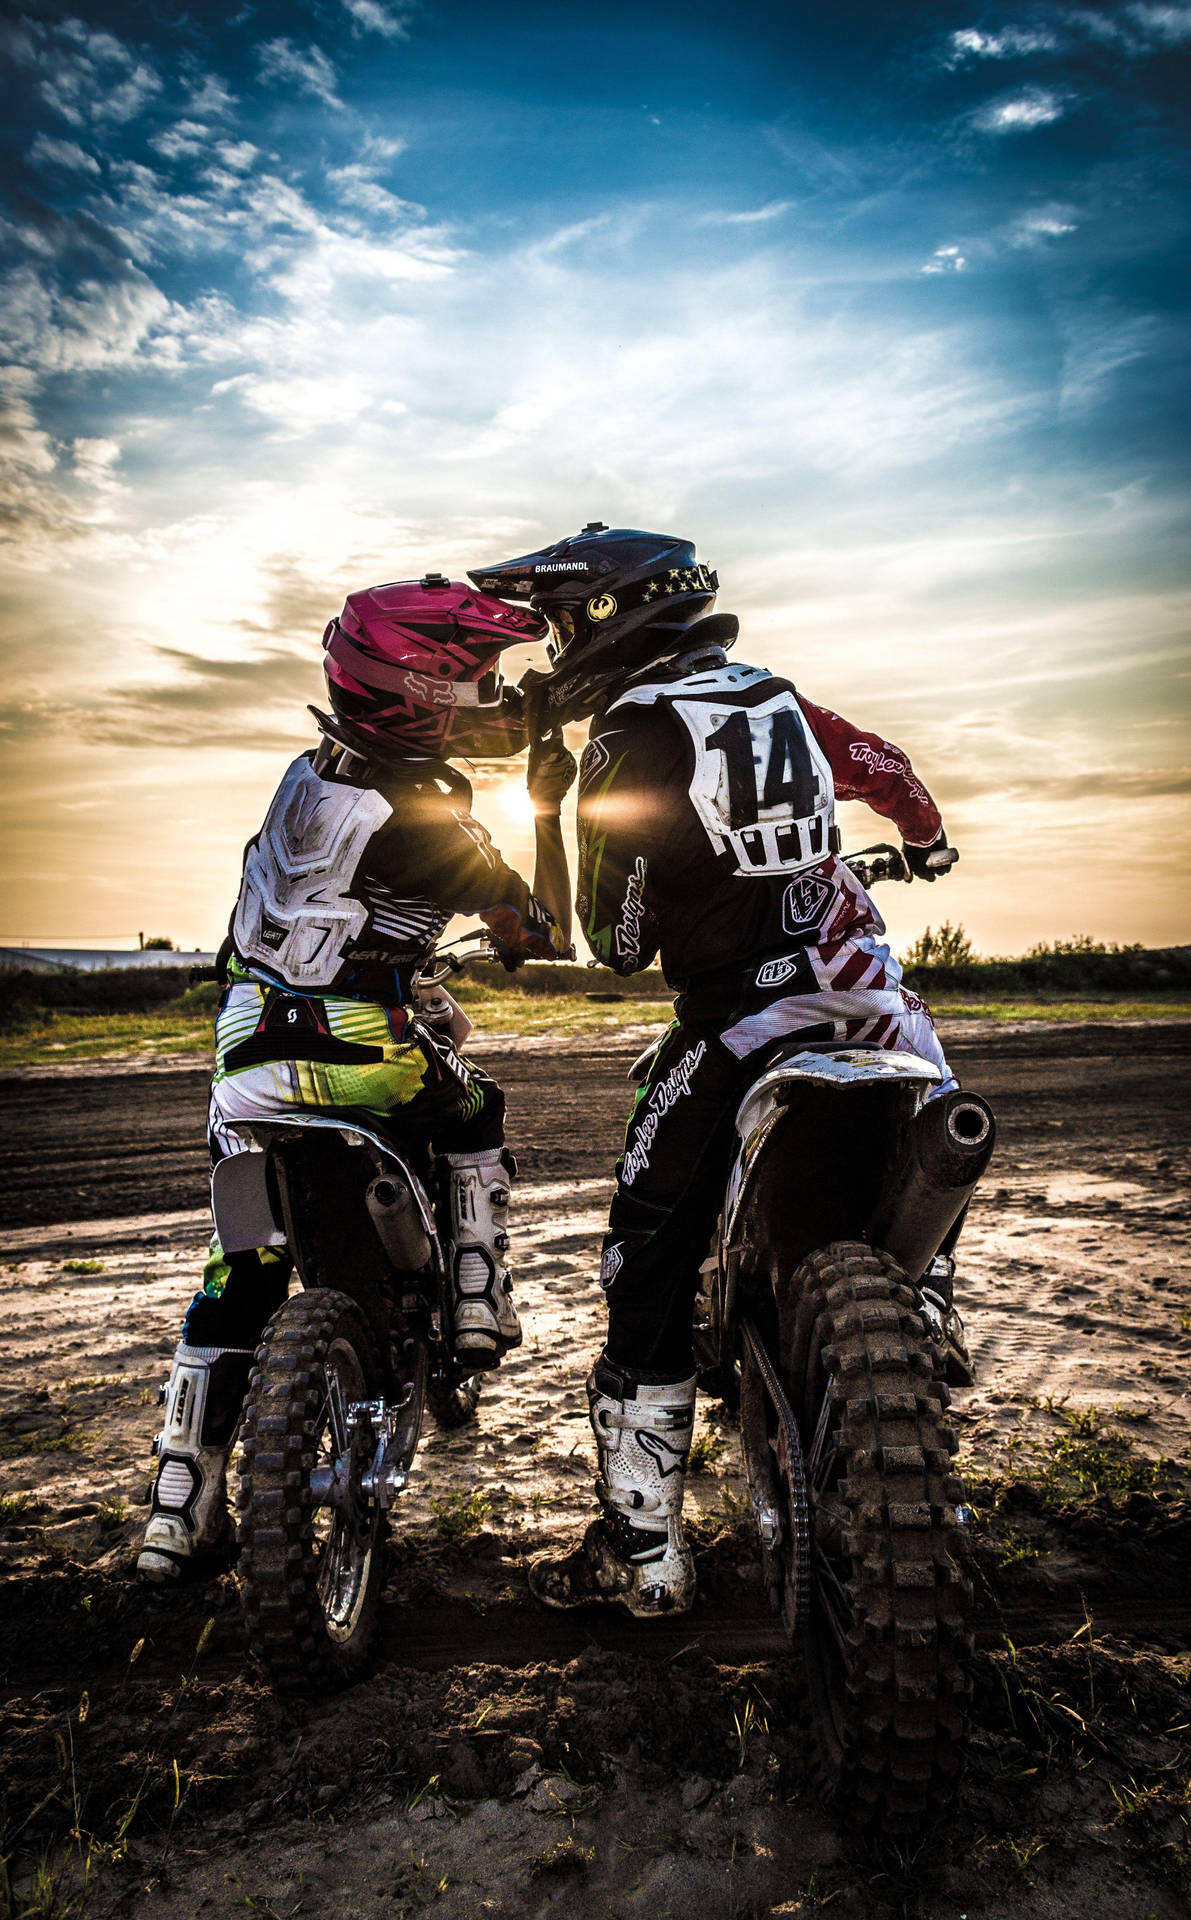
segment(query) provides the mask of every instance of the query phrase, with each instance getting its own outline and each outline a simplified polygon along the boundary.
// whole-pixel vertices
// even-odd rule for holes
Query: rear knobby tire
[[[340,1419],[352,1402],[375,1398],[382,1393],[382,1373],[375,1342],[358,1307],[342,1293],[318,1288],[291,1296],[271,1318],[256,1354],[241,1432],[238,1504],[239,1585],[249,1645],[281,1693],[324,1693],[357,1678],[367,1664],[375,1630],[383,1572],[383,1522],[377,1505],[364,1501],[358,1481],[371,1453],[366,1430],[357,1436],[345,1495],[337,1505],[314,1505],[311,1472],[333,1466],[346,1450]]]
[[[837,1242],[809,1256],[797,1279],[801,1300],[795,1332],[793,1400],[800,1413],[811,1499],[813,1602],[805,1649],[806,1692],[815,1739],[817,1783],[825,1798],[867,1829],[891,1835],[915,1832],[948,1813],[962,1770],[971,1642],[965,1492],[951,1465],[957,1444],[945,1416],[950,1391],[935,1371],[933,1349],[903,1271],[888,1254],[860,1242]]]

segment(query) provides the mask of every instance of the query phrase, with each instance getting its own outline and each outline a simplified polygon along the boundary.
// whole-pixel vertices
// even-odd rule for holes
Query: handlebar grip
[[[946,870],[958,862],[960,856],[957,849],[949,846],[927,855],[926,865],[934,871]]]

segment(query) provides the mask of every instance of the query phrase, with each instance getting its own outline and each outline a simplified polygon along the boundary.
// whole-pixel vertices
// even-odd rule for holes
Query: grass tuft
[[[480,1532],[492,1512],[493,1502],[490,1494],[477,1490],[466,1494],[458,1490],[429,1501],[437,1537],[448,1544],[460,1544]]]
[[[724,1438],[711,1427],[707,1427],[693,1439],[688,1456],[688,1472],[693,1475],[711,1473],[722,1456],[726,1445]]]

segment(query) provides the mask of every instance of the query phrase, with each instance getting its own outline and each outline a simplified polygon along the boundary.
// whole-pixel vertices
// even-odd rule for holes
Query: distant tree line
[[[1021,956],[982,958],[974,954],[965,928],[944,921],[936,930],[928,926],[905,952],[905,983],[928,997],[958,993],[998,996],[1089,994],[1147,994],[1191,989],[1191,946],[1157,949],[1101,943],[1086,935],[1036,944]],[[221,989],[209,983],[191,987],[188,965],[84,971],[0,971],[0,1028],[20,1027],[58,1011],[102,1014],[145,1012],[169,1006],[201,1016],[214,1009]],[[627,980],[581,964],[530,963],[511,975],[494,966],[468,973],[452,989],[464,1003],[504,989],[535,994],[584,994],[665,1001],[670,997],[659,970],[653,967]]]

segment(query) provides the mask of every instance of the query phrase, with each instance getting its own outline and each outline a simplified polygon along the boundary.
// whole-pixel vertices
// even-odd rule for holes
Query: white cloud
[[[949,65],[958,66],[970,60],[983,59],[1006,59],[1054,49],[1057,44],[1055,37],[1048,30],[1007,27],[997,32],[987,32],[977,29],[955,30],[950,37]]]
[[[49,436],[39,429],[31,401],[36,391],[36,376],[31,369],[14,365],[0,366],[0,459],[5,467],[19,469],[28,474],[47,474],[55,470],[57,460]]]
[[[74,126],[111,122],[122,124],[134,119],[162,89],[162,79],[151,62],[130,50],[110,32],[90,28],[80,20],[71,18],[50,25],[25,20],[23,32],[10,38],[8,48],[13,58],[41,73],[37,88],[44,102]]]
[[[216,151],[224,166],[236,172],[246,172],[252,165],[258,155],[258,149],[248,140],[236,142],[222,142],[217,145]]]
[[[29,159],[34,164],[44,164],[75,172],[98,175],[100,171],[99,163],[94,156],[82,149],[77,143],[53,138],[40,133],[33,142],[29,152]]]
[[[931,258],[922,268],[922,273],[929,274],[960,273],[967,267],[967,258],[958,247],[952,245],[937,248]]]
[[[149,144],[166,159],[198,157],[209,151],[211,143],[211,132],[204,123],[188,119],[183,119],[150,138]]]
[[[1069,96],[1057,90],[1034,86],[989,102],[972,115],[972,122],[979,130],[998,135],[1022,133],[1058,120],[1063,116]]]
[[[732,225],[749,226],[768,222],[781,216],[795,204],[794,200],[786,199],[772,202],[756,209],[733,212],[708,212],[699,216],[698,225]]]
[[[405,8],[395,12],[390,6],[382,4],[380,0],[343,0],[344,8],[351,17],[355,30],[362,32],[376,32],[389,39],[404,40],[409,38],[408,13]]]
[[[342,110],[343,104],[335,90],[337,75],[332,63],[318,46],[313,43],[303,52],[286,37],[264,43],[258,50],[258,65],[262,81],[289,82],[334,108]]]
[[[92,116],[97,122],[107,120],[122,124],[134,119],[151,98],[162,90],[162,81],[154,69],[144,63],[138,63],[122,82],[102,93],[92,107]]]
[[[1066,205],[1052,204],[1027,211],[1009,223],[1004,231],[1005,242],[1016,250],[1033,248],[1077,231],[1073,209]]]
[[[76,438],[70,445],[76,473],[91,484],[97,484],[109,477],[110,469],[119,461],[121,450],[119,442],[110,438]]]
[[[339,167],[329,168],[325,174],[328,182],[344,202],[386,219],[396,220],[419,216],[425,210],[397,197],[375,180],[372,169],[364,163],[352,163]]]
[[[195,116],[220,117],[226,115],[237,102],[221,78],[207,73],[194,85],[187,106],[188,112]]]
[[[136,268],[126,267],[118,279],[81,279],[70,293],[56,287],[50,276],[21,266],[8,274],[0,287],[0,324],[13,352],[26,367],[49,372],[81,372],[132,365],[141,357],[147,342],[171,315],[170,301]]]
[[[347,426],[373,405],[373,394],[368,382],[345,372],[339,374],[296,376],[273,378],[260,374],[242,374],[216,383],[211,390],[215,396],[233,393],[243,404],[275,424],[281,438],[301,436],[321,427]]]
[[[1177,44],[1191,37],[1191,5],[1134,4],[1127,8],[1127,13],[1131,21],[1144,32],[1168,44]]]

